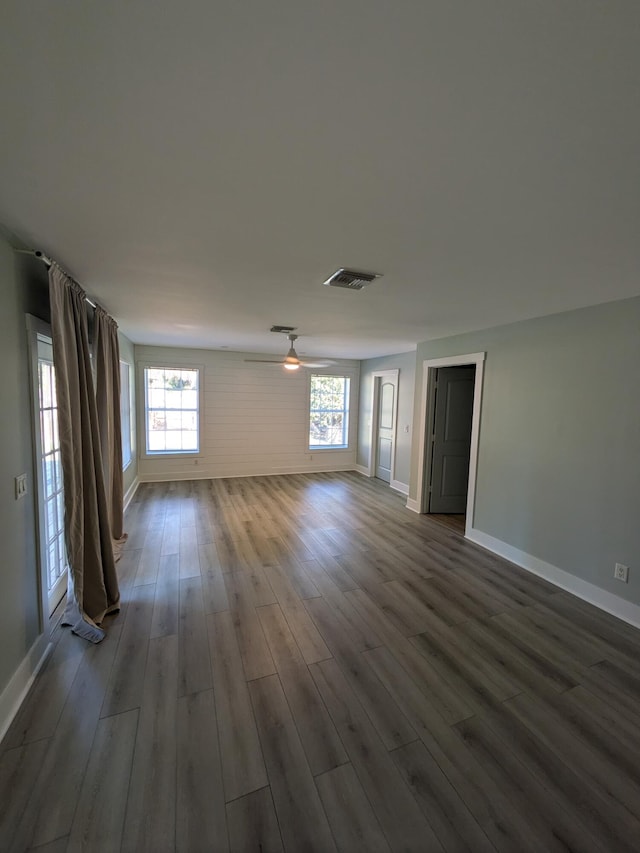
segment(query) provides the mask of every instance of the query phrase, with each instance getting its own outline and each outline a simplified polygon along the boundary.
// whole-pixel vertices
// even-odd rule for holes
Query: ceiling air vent
[[[344,268],[340,268],[330,277],[323,284],[331,287],[338,287],[353,290],[360,290],[375,279],[382,276],[380,274],[357,271]]]
[[[270,328],[271,332],[288,334],[295,331],[296,327],[292,327],[280,325],[275,325]]]

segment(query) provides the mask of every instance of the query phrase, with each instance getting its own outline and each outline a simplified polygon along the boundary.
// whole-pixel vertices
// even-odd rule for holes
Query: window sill
[[[191,459],[196,458],[200,458],[202,454],[198,451],[192,452],[177,452],[170,451],[166,452],[161,452],[151,453],[143,452],[140,456],[140,460],[167,459],[182,459],[187,458]]]

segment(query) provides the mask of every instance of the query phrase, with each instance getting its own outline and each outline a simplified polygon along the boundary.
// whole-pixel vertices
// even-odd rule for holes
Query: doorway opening
[[[418,512],[446,518],[450,526],[461,528],[464,520],[464,532],[467,536],[473,525],[483,371],[485,352],[423,361],[423,379],[419,441],[419,477],[417,499],[411,507]]]

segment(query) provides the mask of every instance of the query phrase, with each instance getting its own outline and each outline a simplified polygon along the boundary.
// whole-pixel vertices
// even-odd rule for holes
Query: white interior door
[[[395,434],[395,421],[397,386],[397,378],[383,377],[380,381],[378,397],[378,408],[376,446],[376,461],[375,476],[389,484],[392,478],[392,474]]]

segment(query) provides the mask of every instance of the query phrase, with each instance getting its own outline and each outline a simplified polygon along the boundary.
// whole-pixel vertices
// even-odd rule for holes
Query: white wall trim
[[[0,741],[3,739],[20,708],[36,677],[53,647],[45,635],[41,634],[37,639],[0,695]]]
[[[33,472],[33,493],[32,497],[35,514],[35,548],[38,576],[39,614],[39,631],[46,634],[48,630],[47,618],[49,611],[48,581],[46,575],[46,562],[43,543],[46,539],[46,523],[44,507],[41,456],[41,444],[39,399],[38,334],[51,340],[52,332],[49,324],[32,315],[26,314],[26,321],[29,358],[31,439]]]
[[[249,472],[214,474],[200,471],[199,473],[191,472],[161,473],[139,474],[139,483],[164,482],[173,482],[206,479],[221,479],[251,477],[278,476],[292,474],[304,474],[345,472],[355,470],[353,463],[340,464],[321,468],[314,467],[259,470]]]
[[[409,495],[409,485],[397,480],[393,479],[390,483],[390,487],[396,491],[400,492],[404,495]]]
[[[416,500],[408,497],[406,504],[406,508],[416,513],[421,514],[421,507],[420,503]]]
[[[124,495],[123,502],[123,510],[126,510],[131,502],[141,481],[137,475],[134,480]]]
[[[418,507],[417,512],[424,512],[430,477],[431,455],[428,451],[428,443],[427,428],[433,418],[435,381],[436,370],[441,367],[475,364],[475,374],[468,489],[467,495],[465,536],[468,536],[473,527],[481,409],[485,352],[477,352],[433,359],[423,361],[423,368],[418,439],[419,456],[418,461],[418,475],[416,503]]]
[[[640,606],[619,597],[595,585],[485,533],[476,529],[466,531],[465,536],[471,541],[530,572],[544,579],[603,610],[640,629]]]
[[[362,475],[370,478],[372,475],[369,468],[360,464],[356,464],[353,469],[354,470]]]

